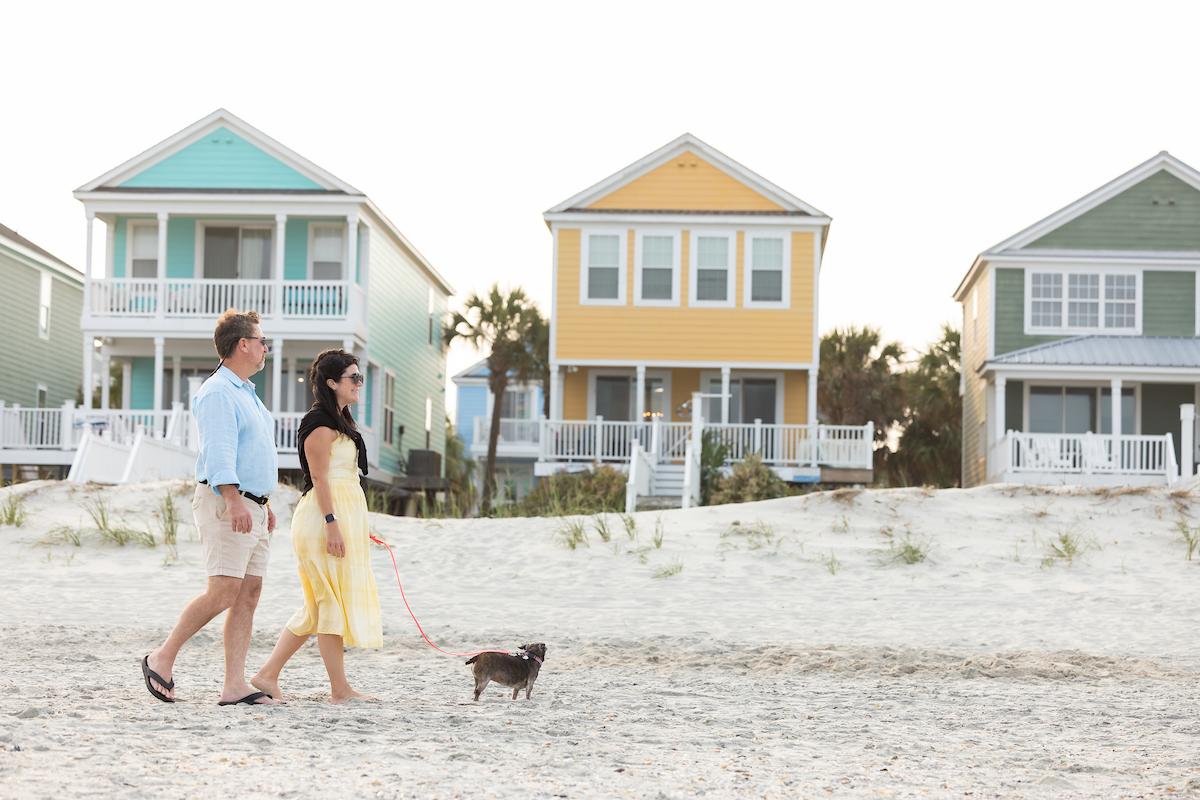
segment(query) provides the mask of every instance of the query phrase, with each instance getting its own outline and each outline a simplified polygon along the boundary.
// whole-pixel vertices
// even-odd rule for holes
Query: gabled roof
[[[486,380],[490,375],[490,371],[487,364],[487,358],[485,357],[452,376],[452,381],[457,383],[464,379],[472,382]],[[515,379],[515,374],[510,371],[510,379]],[[531,381],[530,384],[536,383],[536,381]]]
[[[1178,337],[1084,335],[1033,346],[1010,352],[989,360],[987,366],[1005,365],[1147,367],[1154,368],[1200,368],[1200,338]]]
[[[318,187],[315,191],[320,191],[353,195],[363,195],[360,191],[305,158],[222,107],[118,166],[78,188],[77,193],[114,190],[120,191],[123,183],[221,129],[226,129],[265,153],[309,179]]]
[[[604,212],[587,208],[590,204],[641,177],[686,152],[693,152],[730,176],[779,205],[783,211],[757,213],[785,214],[818,218],[828,222],[828,215],[791,194],[717,150],[690,133],[685,133],[676,139],[592,186],[570,197],[546,211],[545,215],[583,211]]]
[[[37,259],[50,264],[69,277],[82,284],[83,278],[82,271],[67,263],[5,225],[0,224],[0,242],[17,246],[13,249],[28,251],[28,254]]]
[[[1018,251],[1050,232],[1076,219],[1130,188],[1163,170],[1200,191],[1200,172],[1164,150],[1130,170],[1055,212],[986,250],[977,257],[955,291],[954,298],[961,301],[963,293],[984,263],[993,257]],[[1163,253],[1167,257],[1173,254]]]

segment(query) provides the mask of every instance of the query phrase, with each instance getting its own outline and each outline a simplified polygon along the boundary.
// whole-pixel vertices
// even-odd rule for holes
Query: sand
[[[177,482],[102,489],[43,481],[0,490],[0,505],[19,494],[29,517],[20,527],[0,527],[0,557],[8,567],[0,605],[0,795],[162,797],[731,797],[1147,797],[1200,795],[1200,645],[1196,644],[1200,552],[1189,562],[1178,524],[1200,528],[1200,489],[1107,492],[1019,488],[841,491],[746,505],[639,514],[631,536],[618,515],[607,515],[607,543],[593,519],[581,518],[588,543],[568,548],[570,519],[418,520],[372,515],[373,528],[396,547],[409,599],[431,637],[452,651],[546,641],[548,656],[530,702],[494,686],[473,704],[468,667],[425,646],[404,609],[385,550],[373,554],[384,613],[385,647],[346,655],[353,684],[382,698],[380,705],[331,706],[317,649],[303,648],[282,677],[292,702],[276,708],[217,708],[222,658],[219,620],[192,640],[175,666],[180,704],[158,704],[144,690],[137,661],[167,633],[181,608],[204,584],[199,545],[190,524],[180,527],[178,548],[102,542],[84,506],[101,497],[117,523],[161,534],[153,509],[169,492],[188,524],[190,486]],[[286,523],[295,492],[281,487],[275,504],[281,519],[249,657],[253,672],[300,599]],[[76,547],[61,526],[81,534]]]

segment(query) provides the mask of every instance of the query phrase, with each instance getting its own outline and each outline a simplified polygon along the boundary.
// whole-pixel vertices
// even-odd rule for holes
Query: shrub
[[[786,483],[768,466],[763,463],[759,455],[753,454],[745,460],[733,466],[731,473],[718,479],[715,486],[712,498],[714,504],[750,502],[784,497],[788,492]]]
[[[520,502],[500,507],[497,511],[506,516],[546,516],[591,515],[609,512],[618,513],[624,511],[627,477],[611,467],[601,466],[592,470],[576,473],[557,473],[544,479]]]
[[[702,435],[702,442],[700,463],[701,505],[708,505],[712,503],[712,496],[717,483],[721,476],[721,470],[728,456],[729,448],[720,442],[715,431],[707,430]]]

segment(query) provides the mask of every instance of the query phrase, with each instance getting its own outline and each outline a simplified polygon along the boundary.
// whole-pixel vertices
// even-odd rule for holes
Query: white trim
[[[690,229],[689,250],[689,289],[688,306],[700,308],[736,308],[737,238],[737,229],[702,229]],[[727,297],[726,301],[701,300],[697,298],[698,280],[698,241],[700,237],[711,238],[726,238],[728,245],[728,258],[726,282],[726,293]]]
[[[90,192],[109,184],[117,185],[175,154],[220,127],[225,127],[273,157],[327,189],[353,194],[362,194],[357,189],[311,162],[223,108],[219,108],[213,112],[77,189],[75,193]]]
[[[592,420],[596,415],[596,377],[628,377],[630,381],[630,397],[632,404],[630,411],[630,422],[636,422],[637,392],[637,366],[625,368],[589,369],[587,377],[587,419]],[[645,380],[658,379],[663,380],[664,397],[663,422],[673,421],[673,402],[670,370],[656,369],[645,373]]]
[[[792,264],[791,257],[791,233],[786,231],[781,234],[765,234],[746,230],[744,235],[743,258],[743,307],[761,309],[790,309]],[[781,239],[783,244],[782,253],[782,262],[781,301],[751,301],[752,272],[752,242],[756,239]]]
[[[308,220],[307,231],[306,280],[316,280],[313,275],[315,229],[319,227],[334,228],[339,229],[342,240],[342,245],[340,249],[342,260],[341,268],[342,277],[335,280],[353,280],[347,277],[349,270],[347,249],[349,236],[349,226],[346,220],[338,221]]]
[[[989,360],[995,357],[996,325],[997,308],[996,281],[996,268],[989,269],[988,279],[989,293],[988,319],[989,327],[989,333],[986,357]],[[960,370],[962,366],[960,363]],[[965,376],[965,369],[963,373]]]
[[[633,305],[645,307],[675,307],[679,305],[680,290],[681,232],[676,229],[637,228],[635,232],[634,271],[634,286]],[[643,253],[644,239],[646,235],[672,239],[672,260],[670,269],[672,273],[672,290],[670,299],[645,299],[641,297],[642,287]]]
[[[384,368],[381,377],[379,412],[380,428],[380,446],[396,447],[398,445],[396,431],[397,426],[396,401],[395,391],[396,385],[395,379],[396,375],[395,371],[389,368]],[[387,386],[390,378],[393,390],[392,405],[387,405]],[[383,425],[387,420],[387,412],[391,411],[390,425]]]
[[[1108,265],[1102,265],[1094,267],[1071,269],[1059,267],[1037,267],[1030,266],[1025,269],[1024,291],[1024,319],[1023,331],[1025,335],[1064,335],[1068,336],[1094,334],[1142,335],[1143,311],[1143,285],[1142,272]],[[1100,277],[1098,304],[1098,326],[1090,327],[1068,326],[1069,280],[1070,275],[1096,275]],[[1108,276],[1133,276],[1135,283],[1135,323],[1133,327],[1110,328],[1105,326],[1105,293]],[[1060,275],[1062,296],[1059,300],[1062,326],[1034,326],[1032,320],[1032,277],[1036,274]]]
[[[580,212],[548,213],[543,217],[549,225],[568,223],[574,225],[587,223],[609,225],[614,223],[627,224],[669,224],[687,228],[696,224],[713,224],[723,226],[735,225],[740,228],[755,226],[768,228],[791,227],[801,230],[825,230],[831,222],[831,218],[788,215],[768,215],[729,213],[655,213],[634,211],[613,213],[611,212]]]
[[[820,301],[819,297],[820,283],[820,274],[823,258],[823,240],[814,236],[813,288],[812,313],[812,368],[814,376],[819,374],[820,352],[819,317]],[[815,398],[815,380],[812,380],[813,386],[810,390],[810,398]],[[810,413],[810,417],[815,421],[817,417],[817,412],[814,406]]]
[[[786,209],[823,217],[827,215],[755,173],[689,133],[684,133],[679,137],[597,183],[549,209],[546,214],[562,212],[570,208],[585,206],[646,174],[685,152],[692,151],[718,169]]]
[[[53,288],[54,276],[52,272],[46,268],[39,271],[39,289],[37,323],[37,331],[39,338],[46,341],[50,340],[51,327],[53,323]],[[45,329],[43,330],[41,315],[43,306],[46,311]]]
[[[1008,253],[992,255],[986,259],[989,263],[1002,264],[1052,263],[1073,264],[1080,263],[1084,264],[1101,263],[1126,266],[1138,266],[1158,270],[1183,269],[1193,269],[1200,266],[1200,257],[1195,253],[1180,252],[1116,251],[1097,250],[1093,251],[1060,251],[1039,250],[1030,252]]]
[[[549,322],[550,326],[549,337],[548,356],[551,362],[551,374],[553,374],[556,362],[558,307],[559,233],[557,227],[551,227],[552,239],[551,312]],[[549,391],[550,387],[546,386],[544,390]]]
[[[580,286],[579,305],[608,306],[626,306],[627,292],[627,230],[618,228],[595,228],[597,229],[581,230],[580,243]],[[588,297],[588,285],[589,253],[588,240],[590,236],[601,236],[616,235],[618,239],[618,295],[616,299],[592,299]]]
[[[76,286],[82,289],[85,279],[84,273],[74,267],[58,261],[56,257],[47,258],[47,256],[32,250],[0,233],[0,247],[11,250],[13,255],[27,262],[30,267],[49,269],[56,273]]]
[[[991,373],[998,375],[1003,373],[1009,380],[1023,380],[1023,375],[1034,381],[1042,374],[1061,376],[1079,376],[1081,380],[1093,377],[1104,378],[1119,377],[1123,380],[1152,382],[1153,378],[1164,378],[1170,380],[1182,378],[1200,381],[1200,367],[1155,367],[1096,365],[1091,366],[1077,365],[1011,364],[998,364],[988,362],[979,371],[982,376]]]
[[[813,364],[805,362],[721,362],[710,359],[689,361],[690,360],[640,360],[618,359],[570,359],[556,362],[556,366],[563,367],[571,366],[582,367],[623,367],[631,369],[641,366],[649,368],[713,368],[728,367],[732,369],[765,370],[806,370],[813,368]]]

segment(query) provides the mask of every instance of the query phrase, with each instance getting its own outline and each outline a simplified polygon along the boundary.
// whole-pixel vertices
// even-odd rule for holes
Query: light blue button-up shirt
[[[275,488],[279,477],[273,418],[258,397],[253,384],[240,378],[229,368],[223,366],[204,382],[194,399],[191,410],[197,424],[200,440],[200,450],[196,466],[197,481],[207,480],[213,491],[219,494],[218,485],[236,484],[241,491],[267,497]]]

